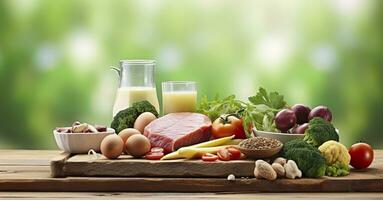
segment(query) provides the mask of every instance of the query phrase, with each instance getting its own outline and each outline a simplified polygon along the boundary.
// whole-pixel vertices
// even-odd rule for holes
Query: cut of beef
[[[145,127],[144,131],[144,135],[148,137],[151,143],[152,147],[162,147],[167,153],[172,152],[182,147],[191,145],[199,143],[206,141],[210,139],[211,120],[206,116],[202,114],[196,113],[192,113],[184,112],[182,113],[174,113],[168,114],[153,121]]]

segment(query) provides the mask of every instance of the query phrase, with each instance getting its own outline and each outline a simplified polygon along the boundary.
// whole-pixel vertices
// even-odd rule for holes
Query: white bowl
[[[264,131],[260,131],[253,129],[253,132],[255,136],[262,137],[270,138],[279,140],[280,141],[283,143],[285,143],[291,140],[298,139],[303,139],[305,135],[306,134],[296,134],[284,133],[270,132]]]
[[[89,133],[62,133],[58,132],[55,130],[53,131],[56,143],[59,148],[63,151],[70,153],[84,154],[88,153],[89,150],[92,149],[97,152],[101,151],[100,150],[100,146],[101,142],[106,136],[111,134],[115,134],[115,130],[111,128],[107,128],[107,132]]]

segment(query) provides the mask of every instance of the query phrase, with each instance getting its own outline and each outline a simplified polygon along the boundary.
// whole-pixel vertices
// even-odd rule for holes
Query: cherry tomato
[[[235,135],[235,139],[246,139],[246,135],[244,130],[243,125],[242,119],[240,119],[233,115],[222,115],[213,122],[212,127],[212,134],[214,138],[218,138],[227,137],[233,135]]]
[[[224,149],[220,149],[217,153],[219,159],[223,161],[229,161],[231,158],[231,156],[229,152],[225,147]]]
[[[202,156],[202,160],[205,161],[210,162],[218,160],[218,156],[210,153],[206,153]]]
[[[356,169],[363,169],[369,167],[372,162],[374,158],[374,153],[372,148],[369,144],[365,143],[356,143],[351,146],[349,150],[349,153],[351,157],[351,163],[350,161],[351,166],[355,168]]]
[[[241,158],[241,153],[237,148],[233,147],[228,147],[227,149],[230,154],[230,159],[233,160],[237,160]]]
[[[164,153],[162,152],[150,152],[146,154],[145,157],[147,160],[160,160],[164,155]]]

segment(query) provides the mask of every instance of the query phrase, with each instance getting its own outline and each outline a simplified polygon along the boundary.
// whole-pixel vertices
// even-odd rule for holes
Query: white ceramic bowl
[[[303,139],[305,135],[303,134],[298,134],[282,133],[270,132],[264,131],[260,131],[253,129],[253,132],[255,136],[262,137],[270,138],[279,140],[280,141],[283,143],[285,143],[291,140],[298,139]]]
[[[101,142],[106,136],[111,134],[115,134],[115,130],[111,128],[107,128],[107,132],[91,133],[62,133],[58,132],[55,130],[53,131],[56,143],[59,148],[60,149],[64,151],[69,153],[86,154],[91,149],[95,150],[97,152],[101,151],[100,150],[100,146]]]

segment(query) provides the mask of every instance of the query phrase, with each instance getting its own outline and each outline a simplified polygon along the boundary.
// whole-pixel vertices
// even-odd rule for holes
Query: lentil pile
[[[266,150],[275,148],[280,146],[283,144],[278,140],[269,138],[261,137],[256,137],[254,138],[250,138],[243,141],[239,144],[240,147],[251,150]]]

